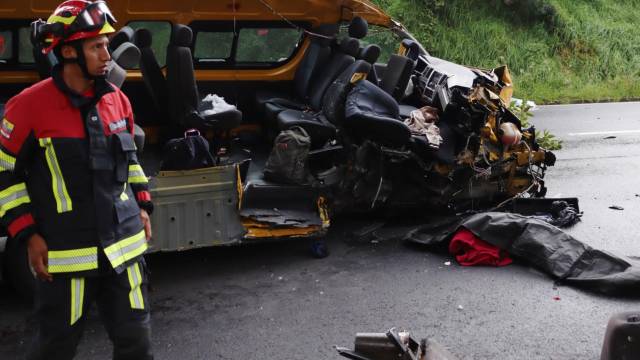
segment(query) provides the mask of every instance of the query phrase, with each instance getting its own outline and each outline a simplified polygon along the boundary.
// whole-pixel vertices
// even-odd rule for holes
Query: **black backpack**
[[[206,139],[200,135],[199,131],[195,129],[191,129],[186,131],[183,138],[177,138],[169,140],[164,147],[163,154],[163,158],[161,170],[188,170],[215,166],[215,161],[209,150],[209,145]]]
[[[266,164],[264,171],[265,178],[272,181],[293,184],[304,184],[308,182],[309,176],[309,171],[307,162],[311,143],[310,137],[302,127],[293,127],[289,129],[281,131],[275,139],[273,147]]]

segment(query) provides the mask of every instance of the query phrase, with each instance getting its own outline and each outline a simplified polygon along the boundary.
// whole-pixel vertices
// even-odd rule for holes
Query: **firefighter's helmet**
[[[43,53],[48,53],[58,45],[76,40],[90,38],[105,34],[109,34],[115,32],[113,25],[117,22],[115,18],[104,1],[100,0],[94,2],[83,0],[67,0],[60,4],[46,22],[39,20],[33,23],[32,27],[33,35],[36,41],[43,41]]]

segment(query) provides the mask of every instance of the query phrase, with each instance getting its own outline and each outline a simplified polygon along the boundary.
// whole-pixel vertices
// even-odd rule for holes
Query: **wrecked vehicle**
[[[534,128],[525,128],[508,108],[513,90],[511,75],[506,67],[490,70],[472,69],[433,57],[397,22],[367,0],[245,0],[206,2],[191,0],[176,2],[113,0],[108,3],[122,27],[112,38],[113,67],[109,78],[131,98],[136,118],[136,141],[142,166],[149,177],[154,201],[152,251],[171,251],[282,238],[320,238],[327,232],[334,217],[346,212],[397,211],[416,209],[422,212],[460,211],[490,207],[513,197],[544,197],[544,170],[555,163],[554,155],[537,145]],[[47,1],[14,1],[0,4],[0,35],[4,42],[0,57],[0,104],[47,74],[56,59],[44,56],[30,44],[30,22],[51,12],[55,4]],[[170,139],[190,137],[204,138],[210,149],[203,166],[194,168]],[[24,246],[7,240],[8,277],[16,284],[27,284],[28,272]],[[279,164],[280,173],[297,173],[296,178],[265,176],[266,163]],[[295,130],[300,141],[274,142],[280,133]],[[375,37],[382,31],[393,33],[395,53],[390,53],[388,37]],[[327,255],[322,243],[313,244],[316,256]]]

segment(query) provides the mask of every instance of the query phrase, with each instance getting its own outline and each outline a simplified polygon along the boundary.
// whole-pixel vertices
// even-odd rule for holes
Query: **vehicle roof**
[[[368,0],[225,0],[221,1],[201,0],[111,0],[106,2],[122,26],[132,19],[141,20],[161,19],[186,24],[196,20],[282,20],[281,16],[292,21],[304,21],[316,25],[322,23],[334,23],[342,20],[347,21],[356,15],[364,18],[370,23],[389,27],[392,25],[391,18]],[[38,18],[47,18],[62,0],[5,0],[0,3],[0,18],[23,18],[27,19]]]

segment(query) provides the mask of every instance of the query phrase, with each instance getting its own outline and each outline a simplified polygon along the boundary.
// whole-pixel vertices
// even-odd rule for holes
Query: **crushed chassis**
[[[554,154],[540,147],[536,141],[534,127],[523,129],[520,121],[508,108],[512,91],[511,79],[507,67],[487,71],[468,68],[425,55],[420,55],[412,79],[412,92],[407,98],[413,107],[431,106],[438,109],[440,130],[444,141],[439,149],[426,149],[411,142],[401,147],[388,147],[353,134],[353,129],[340,129],[338,140],[310,152],[309,165],[315,180],[307,185],[278,184],[265,181],[261,175],[265,160],[253,153],[240,160],[228,159],[225,166],[188,171],[160,172],[152,181],[152,192],[156,209],[152,217],[154,232],[151,251],[173,251],[208,246],[226,245],[287,238],[320,238],[327,233],[332,218],[343,213],[364,213],[401,214],[408,210],[425,214],[457,213],[494,207],[513,197],[543,197],[547,191],[543,180],[547,167],[556,163]],[[511,145],[502,144],[500,125],[507,122],[515,125],[521,134],[521,142]]]

